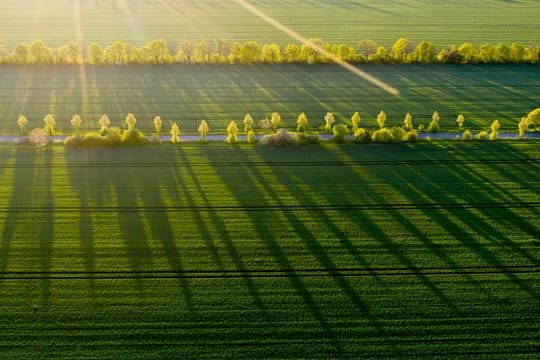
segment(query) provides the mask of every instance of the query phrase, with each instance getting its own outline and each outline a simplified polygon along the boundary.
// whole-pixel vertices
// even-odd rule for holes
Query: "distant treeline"
[[[254,41],[248,41],[244,43],[232,42],[224,40],[189,42],[180,43],[173,47],[162,40],[153,40],[141,48],[125,42],[117,41],[105,47],[93,42],[86,49],[74,42],[55,48],[47,47],[42,41],[37,40],[30,44],[19,44],[12,50],[0,47],[0,64],[83,64],[102,65],[156,64],[321,64],[334,62],[333,56],[350,63],[393,64],[419,63],[424,64],[451,63],[457,64],[478,63],[540,63],[540,48],[521,45],[517,43],[492,45],[486,44],[478,46],[468,43],[440,48],[425,40],[417,44],[401,37],[389,49],[370,40],[359,41],[355,47],[341,44],[331,44],[319,39],[313,39],[304,44],[289,44],[283,47],[276,44],[265,44],[261,45]]]

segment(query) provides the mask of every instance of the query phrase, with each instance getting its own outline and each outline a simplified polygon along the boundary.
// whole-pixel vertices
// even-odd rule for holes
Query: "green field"
[[[296,41],[275,29],[243,8],[234,1],[212,0],[95,0],[91,1],[45,0],[3,0],[0,13],[0,37],[10,49],[20,43],[40,39],[50,46],[58,46],[69,41],[78,41],[85,44],[95,41],[103,45],[119,40],[141,45],[151,40],[161,38],[172,44],[182,41],[224,39],[234,41],[256,40],[262,43],[275,43],[284,44]],[[536,0],[505,1],[487,0],[477,3],[464,0],[447,1],[443,0],[411,0],[405,1],[379,0],[298,1],[282,0],[276,1],[250,0],[249,3],[308,38],[322,38],[330,42],[354,45],[361,39],[372,39],[387,47],[400,37],[406,37],[413,41],[429,40],[441,46],[468,41],[475,43],[519,42],[529,45],[538,45],[539,31],[535,19],[540,18],[540,7]]]
[[[191,144],[127,149],[73,149],[55,145],[40,150],[19,146],[0,146],[0,301],[0,357],[101,358],[147,358],[168,357],[235,358],[424,357],[535,358],[540,345],[540,147],[536,141],[506,143],[439,143],[414,145],[318,146],[283,148]]]
[[[28,116],[30,128],[43,126],[43,117],[50,112],[57,118],[57,130],[67,133],[72,131],[69,119],[76,113],[83,115],[83,129],[97,128],[97,120],[105,112],[111,117],[113,124],[118,126],[129,111],[136,114],[140,129],[151,131],[153,117],[160,114],[165,121],[164,129],[168,129],[170,120],[178,121],[183,131],[194,132],[201,118],[208,119],[212,132],[223,133],[230,119],[241,121],[248,111],[257,121],[275,111],[281,113],[284,127],[295,128],[297,113],[306,112],[312,127],[316,128],[324,123],[323,116],[328,111],[334,112],[338,121],[348,120],[354,111],[359,111],[363,119],[362,127],[376,127],[376,114],[383,110],[387,113],[389,125],[401,125],[406,112],[413,114],[413,124],[428,123],[434,110],[440,111],[442,131],[456,130],[455,118],[462,112],[467,118],[466,126],[476,130],[488,127],[494,119],[499,119],[502,125],[501,131],[516,132],[519,119],[540,104],[540,65],[400,65],[361,66],[360,68],[398,89],[401,95],[397,97],[390,95],[335,65],[322,65],[192,66],[135,66],[121,67],[101,66],[80,68],[76,66],[10,66],[0,73],[0,134],[17,133],[16,119],[21,114]]]

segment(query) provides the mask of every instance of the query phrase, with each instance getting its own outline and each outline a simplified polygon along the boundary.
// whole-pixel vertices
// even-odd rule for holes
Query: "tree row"
[[[387,114],[382,110],[377,116],[376,121],[379,128],[372,130],[361,127],[362,118],[357,111],[352,115],[349,122],[337,123],[333,113],[329,112],[324,116],[324,123],[315,129],[332,135],[332,141],[339,143],[346,142],[351,133],[354,142],[363,143],[413,142],[417,140],[418,133],[423,132],[435,133],[440,131],[440,114],[435,110],[428,126],[421,125],[414,127],[412,114],[408,113],[404,117],[402,126],[387,127]],[[73,134],[65,140],[66,145],[81,146],[108,145],[137,145],[152,142],[161,142],[163,127],[163,122],[160,116],[156,116],[152,121],[154,129],[151,140],[141,131],[136,127],[137,121],[136,117],[130,113],[125,118],[123,128],[112,126],[109,116],[103,115],[98,121],[99,131],[81,132],[82,118],[78,115],[74,115],[70,121],[73,128]],[[310,132],[308,118],[305,113],[299,114],[296,120],[296,132],[290,132],[281,127],[282,121],[280,113],[272,113],[271,117],[265,119],[259,124],[264,135],[260,141],[265,144],[279,146],[291,144],[300,144],[317,143],[321,140],[317,132]],[[42,145],[48,142],[48,137],[56,134],[56,122],[54,116],[47,114],[43,120],[44,127],[28,130],[28,119],[22,115],[17,120],[21,135],[29,142],[38,145]],[[463,140],[497,140],[499,136],[500,124],[498,120],[494,120],[489,129],[480,132],[473,136],[472,132],[464,127],[465,118],[461,113],[456,120],[461,136],[456,136]],[[523,138],[526,132],[532,127],[540,128],[540,107],[523,117],[518,124],[518,137]],[[242,120],[246,141],[250,143],[256,143],[255,130],[255,122],[251,114],[246,114]],[[230,144],[237,143],[240,130],[236,121],[231,120],[226,128],[226,142]],[[182,134],[178,122],[171,122],[169,132],[171,143],[178,143]],[[207,142],[207,137],[210,131],[210,127],[207,121],[202,119],[198,128],[201,142]]]
[[[492,45],[486,44],[478,46],[468,43],[439,48],[430,42],[424,41],[417,44],[404,38],[400,38],[390,47],[381,46],[371,40],[363,40],[357,43],[355,47],[342,44],[331,44],[319,39],[312,39],[303,44],[289,44],[283,47],[276,44],[259,44],[253,40],[242,43],[219,40],[214,41],[184,42],[171,47],[164,40],[153,40],[141,48],[118,40],[105,47],[93,42],[85,49],[73,41],[57,48],[48,47],[38,39],[30,44],[20,44],[11,50],[0,47],[0,64],[81,64],[104,65],[157,64],[280,64],[288,63],[305,64],[316,64],[333,63],[338,59],[349,63],[396,64],[419,63],[424,64],[447,63],[540,63],[540,48],[525,46],[517,43]]]

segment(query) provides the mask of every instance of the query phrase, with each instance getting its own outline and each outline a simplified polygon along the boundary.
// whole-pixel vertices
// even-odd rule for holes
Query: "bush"
[[[357,128],[354,133],[353,137],[353,141],[357,143],[369,143],[371,140],[371,135],[368,130],[367,130],[363,128]]]
[[[440,126],[438,121],[433,120],[433,121],[430,122],[427,131],[430,133],[436,133],[440,131]]]
[[[402,136],[401,139],[402,142],[405,142],[410,143],[415,142],[418,140],[418,136],[416,132],[414,131],[405,131]]]
[[[469,141],[473,140],[473,136],[472,132],[468,129],[467,129],[463,132],[462,136],[462,140],[465,141]]]
[[[417,129],[419,130],[417,131],[421,133],[425,132],[426,128],[424,124],[420,124]]]
[[[296,138],[296,143],[300,145],[318,144],[320,143],[320,139],[319,135],[315,134],[310,134],[303,132],[298,132],[292,135]]]
[[[480,131],[474,138],[475,140],[480,141],[486,141],[488,139],[488,135],[487,131]]]
[[[264,135],[260,142],[264,145],[273,146],[279,146],[277,147],[295,145],[299,143],[298,137],[284,129],[279,129],[276,133]]]
[[[71,135],[73,136],[69,136],[64,142],[64,144],[68,146],[79,147],[83,145],[83,136],[79,135]]]
[[[347,126],[343,124],[338,124],[333,127],[333,137],[332,141],[336,143],[343,143],[346,141],[346,137],[349,131],[348,130]]]
[[[105,134],[105,137],[108,145],[116,146],[121,144],[122,142],[122,132],[120,128],[118,127],[110,127],[112,128],[108,128]]]
[[[372,142],[377,143],[389,143],[394,141],[394,139],[393,134],[391,130],[387,128],[382,128],[378,130],[377,130],[373,133],[371,138]]]
[[[143,133],[135,128],[130,128],[132,129],[125,130],[122,132],[121,137],[121,143],[124,145],[134,146],[139,145],[143,145],[148,144],[148,140],[146,138]]]

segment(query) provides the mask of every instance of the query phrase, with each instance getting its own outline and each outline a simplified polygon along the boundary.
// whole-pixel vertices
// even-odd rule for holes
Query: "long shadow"
[[[444,304],[448,307],[456,311],[457,309],[447,296],[425,275],[420,272],[417,265],[414,260],[410,258],[392,238],[386,233],[365,213],[360,214],[345,210],[342,214],[344,218],[348,219],[350,223],[355,225],[360,230],[364,230],[374,239],[380,241],[384,248],[390,253],[404,266],[408,269],[411,269],[421,282]],[[355,184],[361,184],[361,187],[371,200],[378,204],[385,204],[387,201],[381,196],[377,192],[372,186],[369,180],[362,179],[351,167],[347,165],[344,171],[339,172],[341,177],[352,180]],[[291,191],[301,195],[304,191],[297,184],[298,182],[306,184],[310,184],[313,180],[307,175],[300,171],[296,173],[297,179],[293,179],[281,176],[281,181],[291,185]],[[330,151],[325,147],[321,149],[321,157],[330,162],[338,163],[342,161],[337,157],[333,151]],[[330,197],[327,193],[322,193],[324,201],[329,204],[340,205],[335,203],[335,199]],[[390,217],[396,216],[391,210],[385,213]],[[310,189],[313,193],[317,193],[317,189]],[[279,176],[279,172],[276,172],[276,176]],[[396,219],[397,222],[402,219]],[[302,196],[306,196],[305,192]]]
[[[172,156],[173,150],[167,151],[168,161],[169,166],[167,167],[170,183],[175,184],[175,188],[169,188],[168,196],[172,199],[174,203],[179,203],[186,202],[189,207],[194,207],[198,205],[193,193],[189,191],[188,186],[185,180],[185,175],[182,171],[187,171],[185,165],[190,162],[184,151],[178,146],[174,151],[174,156]],[[217,247],[211,234],[207,219],[203,217],[201,212],[197,211],[193,211],[189,214],[197,225],[197,230],[200,234],[200,238],[204,241],[206,247],[209,251],[213,261],[219,270],[224,270],[224,264]],[[203,200],[204,205],[208,205],[208,201],[206,198],[205,193],[202,189],[200,183],[196,183],[198,194]],[[189,178],[193,179],[197,179],[192,170],[189,174]]]
[[[344,356],[344,351],[336,334],[320,309],[311,293],[301,279],[274,235],[274,225],[267,214],[257,214],[248,211],[245,215],[249,216],[258,236],[267,248],[268,252],[274,256],[280,268],[289,272],[288,278],[296,292],[301,297],[313,316],[319,323],[325,337],[330,341],[336,352],[336,356]],[[336,266],[315,237],[294,212],[281,213],[297,236],[319,261],[322,266],[361,312],[365,316],[369,319],[379,333],[380,328],[366,306],[347,280],[342,276]],[[216,169],[232,195],[243,205],[250,205],[249,198],[264,199],[266,195],[270,195],[273,200],[280,204],[280,199],[268,183],[268,179],[265,179],[255,166],[238,165],[233,169]],[[243,161],[247,159],[246,153],[239,147],[236,152]]]
[[[14,150],[14,169],[13,182],[10,199],[5,214],[5,220],[2,228],[0,250],[0,277],[3,278],[7,269],[10,251],[10,247],[16,233],[17,224],[21,218],[28,215],[23,212],[25,207],[32,206],[34,199],[34,190],[38,180],[34,175],[34,166],[38,157],[36,153],[36,149],[20,146]]]
[[[139,194],[136,188],[136,179],[137,175],[130,166],[115,171],[113,167],[103,167],[103,174],[111,185],[114,193],[114,197],[111,205],[116,208],[116,215],[118,219],[119,226],[126,249],[130,265],[132,271],[137,273],[148,269],[152,261],[152,256],[147,237],[143,224],[143,219],[140,213]],[[140,295],[144,295],[144,289],[140,277],[135,276],[135,282]],[[133,154],[121,154],[124,156],[137,156],[137,151]],[[129,158],[125,161],[136,162],[134,158]]]
[[[187,155],[182,149],[178,148],[176,154],[183,168],[187,173],[188,177],[195,186],[197,193],[201,195],[204,206],[209,206],[208,215],[214,229],[221,236],[221,240],[224,244],[227,252],[239,271],[244,282],[258,309],[268,321],[272,319],[266,308],[258,292],[257,287],[248,273],[249,270],[244,261],[228,231],[226,225],[223,221],[219,212],[211,209],[211,205],[208,199],[195,171],[191,165]],[[198,224],[205,230],[206,225],[202,222]],[[197,218],[202,219],[202,215],[198,215]],[[178,173],[178,178],[182,176]]]
[[[152,236],[160,241],[169,265],[170,269],[179,275],[177,278],[186,302],[186,305],[189,310],[193,310],[193,295],[187,279],[182,276],[185,272],[181,254],[175,242],[176,237],[172,228],[170,222],[167,212],[144,211],[144,216],[148,221],[151,230]],[[160,172],[149,176],[142,176],[142,174],[134,174],[135,184],[136,189],[139,189],[138,197],[140,197],[143,206],[148,207],[163,208],[165,205],[161,192],[162,173]],[[166,178],[162,181],[167,184],[171,183],[171,178]],[[169,163],[169,167],[174,166],[174,163]],[[153,190],[149,191],[143,190],[148,188]],[[147,150],[152,152],[152,149]]]
[[[89,166],[90,163],[94,163],[98,157],[99,149],[89,149],[65,148],[66,166],[71,183],[71,188],[75,190],[77,194],[79,207],[80,207],[78,225],[78,238],[84,254],[85,270],[88,274],[93,274],[96,270],[95,264],[96,258],[94,239],[94,233],[92,215],[88,208],[101,199],[97,196],[96,192],[103,196],[107,197],[108,186],[100,186],[99,181],[104,178],[98,173],[98,169]],[[96,299],[95,289],[96,290],[95,280],[93,276],[89,276],[88,282],[91,299]]]
[[[40,163],[38,163],[37,177],[39,181],[39,197],[37,201],[43,207],[42,216],[40,220],[39,227],[38,240],[40,244],[39,249],[40,267],[41,273],[47,273],[51,271],[52,259],[52,251],[54,239],[55,211],[55,205],[54,194],[52,191],[52,178],[54,151],[53,146],[47,146],[43,151]],[[50,287],[51,280],[46,275],[40,280],[41,294],[41,303],[46,312],[49,308],[49,302],[51,294]]]

